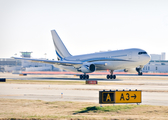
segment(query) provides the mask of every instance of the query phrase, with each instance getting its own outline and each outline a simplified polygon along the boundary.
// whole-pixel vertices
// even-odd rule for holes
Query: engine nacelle
[[[124,69],[124,72],[134,73],[138,73],[137,72],[136,68],[127,68],[129,69]]]
[[[85,73],[91,73],[95,71],[96,69],[94,64],[92,64],[88,65],[90,64],[86,65],[81,66],[81,67],[78,71]]]

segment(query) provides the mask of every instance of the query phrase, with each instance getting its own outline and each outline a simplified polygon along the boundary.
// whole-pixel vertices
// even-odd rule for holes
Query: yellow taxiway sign
[[[115,94],[115,103],[141,103],[141,91],[116,91]]]
[[[137,90],[135,91],[99,91],[99,103],[102,104],[107,104],[122,103],[141,103],[141,91],[137,91]]]

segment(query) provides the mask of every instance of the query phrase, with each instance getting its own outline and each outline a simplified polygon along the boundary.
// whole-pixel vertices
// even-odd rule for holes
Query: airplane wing
[[[50,64],[54,64],[68,66],[81,65],[84,63],[76,61],[75,62],[73,61],[59,61],[51,60],[39,59],[25,58],[13,57],[11,58],[23,60],[28,60],[32,62],[45,63]]]
[[[82,63],[84,62],[78,61],[57,61],[53,60],[39,59],[25,58],[15,57],[13,57],[11,58],[23,60],[28,60],[32,62],[45,63],[50,64],[54,64],[68,66],[73,66],[78,67],[84,64]],[[91,62],[91,63],[96,65],[96,67],[104,66],[108,63],[104,62]]]

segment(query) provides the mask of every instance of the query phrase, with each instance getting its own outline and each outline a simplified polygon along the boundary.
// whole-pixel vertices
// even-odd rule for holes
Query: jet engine
[[[138,73],[138,75],[142,75],[143,73],[141,71],[142,68],[137,68],[139,67],[135,68],[132,68],[124,69],[124,72],[135,73],[139,72]]]
[[[88,64],[81,66],[81,68],[77,70],[84,73],[91,73],[95,71],[96,69],[94,64]]]
[[[134,73],[138,73],[137,72],[136,68],[127,68],[129,69],[124,69],[124,72]]]

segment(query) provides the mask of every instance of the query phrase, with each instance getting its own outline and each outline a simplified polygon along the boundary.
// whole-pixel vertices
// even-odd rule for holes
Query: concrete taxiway
[[[118,76],[117,79],[113,80],[109,80],[105,79],[105,76],[90,76],[90,80],[98,80],[99,83],[103,82],[107,82],[107,84],[95,85],[64,85],[42,84],[24,84],[22,81],[22,84],[11,83],[0,83],[0,98],[19,99],[31,99],[35,100],[54,101],[73,101],[90,102],[94,102],[98,103],[99,101],[99,91],[106,90],[117,90],[115,89],[121,90],[125,89],[126,90],[133,89],[131,90],[139,89],[137,90],[142,90],[142,102],[141,104],[153,105],[168,106],[168,76],[129,76],[131,77],[125,76]],[[52,75],[33,75],[23,76],[15,75],[8,73],[0,73],[0,77],[15,80],[29,80],[50,81],[81,81],[79,78],[71,75],[71,76],[66,75],[66,76],[60,75],[62,76]],[[108,85],[108,83],[114,83],[114,85]]]

